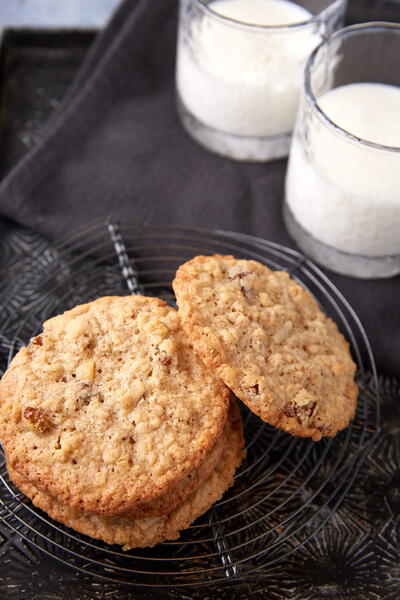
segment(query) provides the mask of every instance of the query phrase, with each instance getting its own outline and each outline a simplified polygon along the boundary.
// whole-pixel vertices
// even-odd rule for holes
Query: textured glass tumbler
[[[392,276],[400,272],[400,147],[381,145],[355,136],[335,124],[321,108],[318,98],[330,90],[351,84],[386,84],[385,90],[395,92],[399,107],[396,119],[400,119],[400,57],[400,24],[369,23],[350,27],[335,33],[318,47],[308,61],[305,76],[305,86],[292,143],[286,181],[286,195],[284,214],[287,229],[303,251],[317,262],[336,272],[360,278],[380,278]],[[367,115],[370,124],[376,122],[380,109],[385,129],[392,130],[396,123],[388,122],[383,107],[375,104]],[[348,116],[353,95],[342,96],[342,118]],[[364,96],[364,106],[368,99]]]
[[[222,15],[216,12],[220,3],[207,0],[180,0],[180,13],[177,52],[176,78],[178,111],[183,125],[190,135],[208,149],[236,160],[265,161],[287,156],[290,145],[290,140],[297,111],[305,64],[310,54],[323,38],[342,25],[347,0],[299,0],[295,2],[280,2],[296,12],[305,15],[306,19],[291,25],[272,26],[247,24]]]

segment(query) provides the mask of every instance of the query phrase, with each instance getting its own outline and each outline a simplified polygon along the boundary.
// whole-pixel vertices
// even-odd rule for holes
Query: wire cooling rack
[[[329,519],[335,519],[336,510],[354,481],[363,460],[371,450],[379,430],[379,389],[371,350],[363,328],[351,307],[323,273],[299,253],[274,243],[238,233],[179,227],[140,227],[107,219],[82,228],[58,243],[36,251],[18,262],[5,277],[5,288],[0,291],[1,313],[5,318],[0,330],[0,352],[5,368],[17,350],[39,332],[43,321],[79,303],[86,302],[102,295],[122,295],[138,293],[160,297],[175,305],[171,283],[178,265],[197,254],[231,253],[238,257],[255,259],[274,269],[286,270],[303,286],[312,292],[324,311],[334,319],[350,343],[353,356],[357,363],[360,392],[357,414],[353,424],[334,438],[326,438],[317,443],[294,437],[270,427],[241,405],[248,456],[235,478],[235,484],[214,507],[199,519],[176,541],[159,544],[155,548],[125,551],[79,534],[52,520],[28,501],[9,481],[2,454],[0,464],[0,504],[4,515],[3,523],[43,552],[81,572],[131,586],[168,587],[199,585],[213,582],[236,581],[260,570],[266,574],[313,537]]]

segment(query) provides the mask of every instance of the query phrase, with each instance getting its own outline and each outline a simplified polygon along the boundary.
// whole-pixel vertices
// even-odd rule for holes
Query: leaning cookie
[[[214,470],[206,481],[193,494],[166,516],[131,520],[120,517],[103,517],[92,515],[87,515],[75,510],[36,488],[18,473],[8,466],[11,478],[20,490],[31,499],[36,506],[48,513],[50,517],[81,533],[104,541],[110,544],[121,544],[125,550],[135,547],[142,547],[153,546],[159,542],[178,538],[182,530],[189,527],[191,523],[210,508],[224,493],[233,484],[233,476],[244,456],[244,445],[242,423],[238,408],[232,400],[226,433],[226,441],[220,463]]]
[[[225,425],[229,402],[229,391],[213,373],[209,372],[194,354],[180,326],[177,312],[160,299],[138,296],[106,297],[75,308],[46,322],[43,333],[19,351],[0,383],[0,438],[7,453],[10,466],[36,487],[76,510],[106,516],[121,514],[140,504],[155,501],[181,482],[193,470],[198,469],[214,446]]]
[[[173,285],[177,300],[181,323],[194,349],[206,365],[216,373],[252,411],[269,423],[294,435],[320,440],[322,436],[333,436],[340,430],[346,427],[354,416],[356,407],[357,387],[353,379],[356,367],[350,356],[348,344],[333,321],[323,314],[313,297],[284,272],[273,271],[254,260],[239,260],[231,256],[197,256],[178,269]]]

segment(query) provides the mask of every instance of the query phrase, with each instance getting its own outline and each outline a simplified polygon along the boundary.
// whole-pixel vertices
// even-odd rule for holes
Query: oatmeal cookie
[[[222,433],[213,447],[199,467],[185,476],[178,484],[156,499],[151,502],[140,503],[120,515],[128,519],[156,516],[162,516],[168,514],[189,496],[195,492],[205,480],[209,477],[220,461],[226,441],[226,431],[228,427],[228,422],[227,422]]]
[[[94,515],[87,515],[61,503],[53,497],[40,490],[9,466],[10,477],[21,491],[30,498],[35,505],[46,512],[54,519],[84,534],[104,541],[110,544],[122,544],[125,550],[135,547],[142,547],[153,546],[161,541],[178,538],[181,530],[189,527],[191,523],[210,508],[224,493],[233,484],[233,476],[236,469],[240,464],[244,455],[243,447],[244,443],[241,418],[237,405],[232,401],[225,437],[225,441],[221,461],[208,478],[194,493],[179,505],[169,514],[163,517],[155,517],[130,520],[121,516],[105,517]]]
[[[77,307],[47,321],[41,334],[18,352],[0,383],[0,437],[7,452],[10,466],[35,486],[75,510],[106,516],[121,514],[139,504],[156,500],[202,464],[223,430],[228,412],[229,392],[219,379],[195,356],[180,326],[177,312],[160,299],[138,296],[106,297]]]
[[[347,425],[354,416],[356,407],[357,387],[353,379],[356,368],[350,354],[348,344],[333,321],[322,312],[314,298],[285,272],[273,271],[256,261],[236,259],[232,256],[198,256],[179,267],[173,284],[182,325],[195,350],[207,366],[215,372],[253,412],[272,425],[295,435],[319,440],[323,436],[333,436]]]

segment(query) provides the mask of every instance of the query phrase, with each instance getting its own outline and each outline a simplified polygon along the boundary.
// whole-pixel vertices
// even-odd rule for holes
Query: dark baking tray
[[[1,142],[0,165],[0,178],[3,178],[16,163],[41,137],[44,124],[59,104],[81,63],[95,36],[95,32],[87,30],[57,30],[7,29],[3,35],[0,58],[0,138]]]

